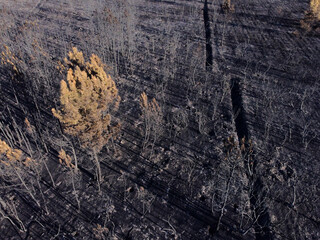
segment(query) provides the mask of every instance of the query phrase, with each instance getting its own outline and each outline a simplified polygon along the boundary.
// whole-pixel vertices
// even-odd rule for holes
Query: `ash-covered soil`
[[[96,1],[72,0],[8,1],[0,0],[1,52],[5,51],[5,45],[19,58],[17,72],[8,64],[0,64],[0,138],[38,162],[37,167],[21,173],[21,178],[8,177],[2,165],[0,175],[0,239],[191,239],[320,239],[319,167],[320,115],[320,27],[316,19],[305,26],[306,13],[309,9],[309,1],[247,1],[232,1],[229,9],[223,7],[223,1],[171,0],[114,0]],[[60,81],[67,77],[56,68],[61,63],[73,46],[82,51],[87,60],[92,53],[97,54],[106,65],[106,70],[112,75],[121,96],[119,110],[113,117],[121,122],[121,132],[99,154],[103,179],[100,192],[97,185],[96,172],[92,154],[81,147],[78,139],[64,134],[63,127],[50,111],[59,106]],[[156,99],[161,109],[159,121],[147,135],[139,100],[141,92]],[[62,148],[79,163],[79,171],[75,173],[59,163],[58,151]],[[13,176],[21,172],[13,170]]]

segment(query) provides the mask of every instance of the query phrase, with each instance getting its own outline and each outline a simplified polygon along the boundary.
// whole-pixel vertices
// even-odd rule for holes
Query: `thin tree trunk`
[[[95,148],[92,149],[93,153],[96,166],[97,178],[99,192],[101,191],[100,186],[100,185],[102,181],[102,176],[100,162],[98,158],[97,153]]]

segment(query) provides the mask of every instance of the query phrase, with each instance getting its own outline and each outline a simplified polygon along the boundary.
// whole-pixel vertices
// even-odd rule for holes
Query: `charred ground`
[[[27,1],[18,0],[15,4],[1,0],[1,40],[21,61],[17,72],[10,65],[1,64],[1,71],[0,138],[39,162],[40,168],[27,172],[23,176],[37,201],[21,185],[16,185],[2,173],[0,199],[1,219],[0,238],[8,239],[233,239],[319,239],[320,230],[319,188],[320,96],[320,51],[319,24],[306,19],[306,13],[309,9],[309,1],[231,1],[230,10],[223,7],[223,1],[188,1],[184,0],[158,1],[137,0],[131,1],[57,1],[53,0]],[[118,137],[99,153],[104,180],[99,194],[90,154],[80,147],[78,139],[63,135],[63,128],[50,111],[59,105],[59,83],[66,77],[57,70],[58,61],[62,61],[74,45],[88,58],[93,52],[102,58],[117,85],[122,101],[115,117],[121,121],[122,127]],[[157,100],[163,117],[146,143],[144,123],[138,97],[143,92]],[[73,174],[59,163],[58,153],[62,147],[79,161],[79,173]]]

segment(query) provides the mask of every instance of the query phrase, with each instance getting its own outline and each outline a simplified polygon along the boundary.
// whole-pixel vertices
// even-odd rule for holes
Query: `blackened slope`
[[[236,128],[236,129],[239,141],[243,138],[247,139],[249,138],[248,133],[248,129],[244,113],[242,97],[239,80],[238,78],[234,79],[231,79],[231,94],[233,110]]]
[[[270,228],[270,217],[267,209],[265,205],[266,204],[262,204],[264,198],[266,194],[263,184],[260,178],[256,174],[253,166],[252,174],[247,174],[250,182],[253,183],[253,188],[250,192],[250,200],[251,208],[255,216],[258,216],[257,222],[253,225],[256,233],[256,240],[268,240],[273,239]],[[231,94],[233,110],[234,117],[236,128],[237,135],[238,135],[239,143],[241,146],[241,140],[245,139],[246,148],[248,148],[248,139],[250,139],[243,103],[241,88],[239,78],[233,78],[230,83],[231,89]],[[255,166],[254,159],[248,159],[251,157],[246,154],[243,154],[245,161],[252,161]]]
[[[212,66],[213,62],[212,44],[211,37],[211,33],[209,17],[209,13],[208,4],[207,0],[205,0],[204,5],[203,14],[205,31],[206,47],[206,66],[207,70],[210,70]]]
[[[256,238],[258,240],[270,240],[274,239],[271,233],[270,224],[270,218],[268,210],[263,202],[266,196],[266,192],[262,181],[259,177],[254,178],[254,175],[250,180],[254,182],[253,185],[253,189],[250,194],[250,201],[251,207],[257,217],[257,221],[254,225]]]

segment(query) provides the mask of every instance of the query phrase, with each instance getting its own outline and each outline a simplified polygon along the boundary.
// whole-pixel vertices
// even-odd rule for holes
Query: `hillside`
[[[320,21],[317,17],[320,8],[317,0],[216,1],[198,0],[20,0],[12,1],[0,0],[1,55],[0,78],[0,239],[180,239],[184,240],[221,239],[320,239],[320,177],[320,130]],[[71,129],[51,109],[67,113],[72,98],[79,108],[70,114]],[[84,61],[72,57],[73,46],[83,54]],[[116,86],[97,89],[97,79]],[[61,80],[68,82],[69,98],[64,93]],[[76,77],[82,75],[74,84],[78,92],[72,94],[72,79]],[[119,96],[119,107],[108,107]],[[92,53],[101,60],[101,64],[93,62]],[[77,125],[81,116],[87,116],[82,124]],[[102,134],[108,134],[103,143]]]

